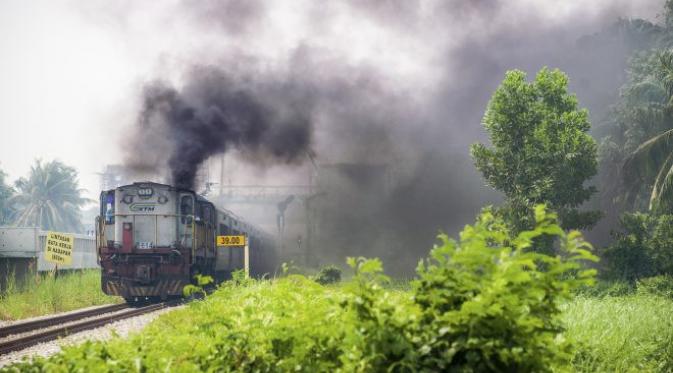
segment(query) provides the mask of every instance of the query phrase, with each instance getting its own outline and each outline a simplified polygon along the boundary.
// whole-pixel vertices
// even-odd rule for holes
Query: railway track
[[[176,301],[152,304],[142,307],[134,308],[124,304],[119,304],[62,315],[51,318],[47,318],[15,324],[0,328],[0,355],[24,349],[40,343],[54,340],[78,332],[99,327],[117,321],[155,311],[178,304]],[[35,332],[30,334],[21,335],[21,333]],[[12,334],[18,337],[12,338]]]

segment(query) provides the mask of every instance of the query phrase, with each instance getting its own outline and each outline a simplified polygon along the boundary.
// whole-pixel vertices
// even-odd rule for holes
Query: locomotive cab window
[[[101,193],[101,216],[104,218],[105,224],[114,224],[115,204],[114,191],[115,190]]]
[[[189,195],[185,195],[181,197],[180,204],[180,208],[181,222],[184,224],[192,224],[192,219],[194,212],[194,206],[193,197]]]

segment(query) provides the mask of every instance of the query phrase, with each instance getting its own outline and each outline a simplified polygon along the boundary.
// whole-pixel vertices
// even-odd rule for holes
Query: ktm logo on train
[[[136,212],[151,212],[155,211],[155,204],[151,203],[134,203],[129,206],[129,207],[131,211]]]

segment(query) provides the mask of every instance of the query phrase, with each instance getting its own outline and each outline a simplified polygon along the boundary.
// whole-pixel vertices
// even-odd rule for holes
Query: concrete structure
[[[0,288],[4,288],[8,275],[13,275],[20,283],[27,275],[32,274],[36,271],[50,271],[54,269],[54,264],[44,260],[45,241],[47,232],[34,227],[0,227]],[[59,270],[94,268],[100,268],[98,263],[94,237],[78,234],[74,234],[75,239],[72,260],[72,264],[59,266]]]

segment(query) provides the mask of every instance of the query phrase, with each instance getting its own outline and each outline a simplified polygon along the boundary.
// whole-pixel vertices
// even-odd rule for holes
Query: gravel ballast
[[[79,332],[57,340],[43,343],[33,346],[24,350],[14,352],[0,356],[0,367],[7,365],[25,358],[29,358],[35,356],[48,356],[56,353],[60,351],[62,346],[77,344],[81,343],[87,340],[93,340],[100,341],[110,339],[115,334],[122,338],[126,338],[132,333],[140,331],[150,322],[163,313],[170,312],[183,306],[177,306],[163,309],[115,322],[99,328]]]

